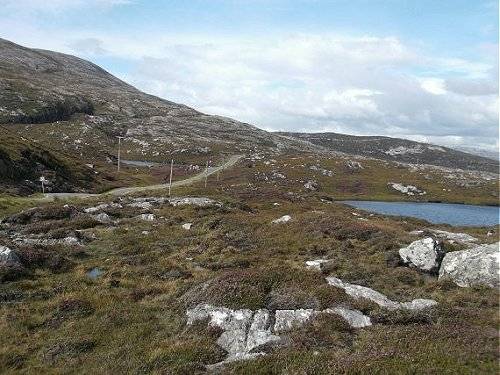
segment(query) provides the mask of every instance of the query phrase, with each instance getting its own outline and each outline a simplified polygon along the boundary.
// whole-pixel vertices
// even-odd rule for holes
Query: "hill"
[[[356,155],[398,162],[414,164],[425,164],[451,168],[457,168],[467,170],[474,170],[487,172],[498,173],[499,167],[498,161],[488,158],[471,154],[445,147],[402,139],[378,136],[357,136],[334,133],[300,133],[280,132],[279,134],[293,140],[302,140],[329,150],[341,152],[352,155]]]

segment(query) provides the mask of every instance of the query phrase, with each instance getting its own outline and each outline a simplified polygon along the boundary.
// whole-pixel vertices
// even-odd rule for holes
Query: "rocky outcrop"
[[[234,310],[224,307],[216,307],[206,304],[201,304],[192,309],[187,310],[187,324],[191,325],[197,321],[209,319],[208,325],[220,328],[222,332],[217,341],[218,345],[228,353],[227,358],[221,363],[211,366],[216,366],[226,362],[253,358],[265,354],[262,350],[264,346],[275,345],[281,342],[280,333],[299,328],[311,319],[320,314],[334,314],[341,317],[354,328],[360,328],[372,325],[370,319],[357,310],[351,310],[344,307],[336,307],[320,311],[311,309],[283,310],[276,310],[274,314],[265,308],[254,311],[247,309]]]
[[[416,230],[409,233],[415,235],[425,235],[426,231],[428,234],[429,232],[434,236],[441,239],[460,243],[467,244],[478,241],[478,239],[468,234],[464,233],[456,233],[442,230],[432,229],[428,229],[424,230]]]
[[[441,261],[444,255],[442,244],[430,237],[428,237],[421,240],[414,241],[408,246],[399,250],[399,254],[403,262],[408,265],[419,269],[426,272],[437,272]]]
[[[0,266],[4,266],[8,267],[13,266],[19,266],[20,264],[20,260],[16,252],[13,250],[5,246],[0,246]]]
[[[277,224],[285,223],[290,221],[291,220],[291,216],[289,215],[285,215],[281,217],[272,221],[272,223]]]
[[[367,287],[348,283],[334,277],[327,277],[326,279],[329,285],[343,289],[349,295],[357,299],[367,299],[375,303],[381,307],[391,310],[403,309],[414,310],[420,310],[437,305],[436,301],[428,299],[416,299],[410,302],[403,303],[390,300],[390,299],[383,294]]]
[[[142,214],[136,217],[136,218],[140,220],[147,221],[154,221],[156,219],[154,214]]]
[[[52,238],[34,237],[16,236],[18,237],[13,238],[13,242],[19,245],[23,245],[54,246],[61,245],[66,246],[81,246],[81,243],[76,237],[70,236],[59,239]]]
[[[314,180],[309,180],[304,184],[304,188],[311,191],[317,191],[319,188],[319,184]]]
[[[447,253],[443,259],[439,273],[439,279],[448,278],[452,280],[458,285],[462,287],[468,287],[478,285],[486,285],[490,287],[499,287],[499,262],[500,258],[499,243],[482,245],[469,249]]]
[[[262,345],[279,342],[279,337],[271,333],[271,326],[270,315],[267,310],[258,310],[254,312],[248,309],[234,310],[223,307],[215,307],[207,304],[203,304],[187,311],[188,325],[200,320],[209,319],[209,325],[220,328],[223,331],[216,343],[228,353],[227,361],[231,361],[250,358],[264,354],[258,350]]]
[[[471,242],[475,242],[479,240],[478,239],[468,234],[464,233],[458,233],[450,232],[442,230],[431,230],[432,233],[437,237],[445,239],[451,241],[453,241],[466,244]]]
[[[209,198],[203,197],[187,197],[183,198],[170,198],[166,200],[172,205],[175,206],[192,205],[200,207],[218,206],[222,206],[222,203],[216,201]]]
[[[393,189],[410,196],[419,195],[424,195],[427,193],[426,192],[412,185],[404,185],[400,183],[389,182],[388,185],[389,186]]]

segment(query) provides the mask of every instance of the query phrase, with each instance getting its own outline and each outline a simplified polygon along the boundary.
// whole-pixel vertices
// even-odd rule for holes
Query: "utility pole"
[[[39,179],[40,183],[41,182],[42,191],[43,195],[45,193],[44,188],[44,183],[47,182],[47,181],[44,176],[41,176]]]
[[[173,170],[173,158],[171,161],[170,170],[169,184],[169,188],[168,192],[170,198],[171,195],[172,180]]]
[[[121,140],[125,137],[119,136],[117,137],[119,142],[118,143],[118,159],[117,172],[120,172],[121,154]]]
[[[207,186],[208,170],[209,165],[209,161],[207,159],[205,174],[205,189]]]

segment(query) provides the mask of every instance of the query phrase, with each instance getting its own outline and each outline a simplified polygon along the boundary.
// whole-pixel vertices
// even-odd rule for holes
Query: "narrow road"
[[[169,185],[168,183],[164,184],[158,184],[154,185],[130,187],[116,188],[100,194],[82,193],[47,193],[38,199],[46,201],[52,201],[58,198],[62,199],[73,198],[86,198],[110,196],[120,196],[133,193],[164,189],[168,189]],[[196,175],[186,179],[172,182],[172,188],[189,185],[199,181],[204,180],[205,176],[209,176],[222,170],[227,169],[235,165],[244,155],[232,155],[225,163],[220,166],[214,167],[209,167],[207,172],[204,171]]]

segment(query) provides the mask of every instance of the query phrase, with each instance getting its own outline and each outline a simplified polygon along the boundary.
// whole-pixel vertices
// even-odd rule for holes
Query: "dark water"
[[[87,272],[87,276],[90,278],[95,280],[103,274],[103,272],[100,268],[96,267]]]
[[[425,220],[435,224],[449,224],[455,226],[487,226],[499,224],[499,207],[454,204],[436,203],[391,202],[371,201],[344,201],[341,202],[363,210],[369,211],[380,214],[388,215],[413,217]]]

